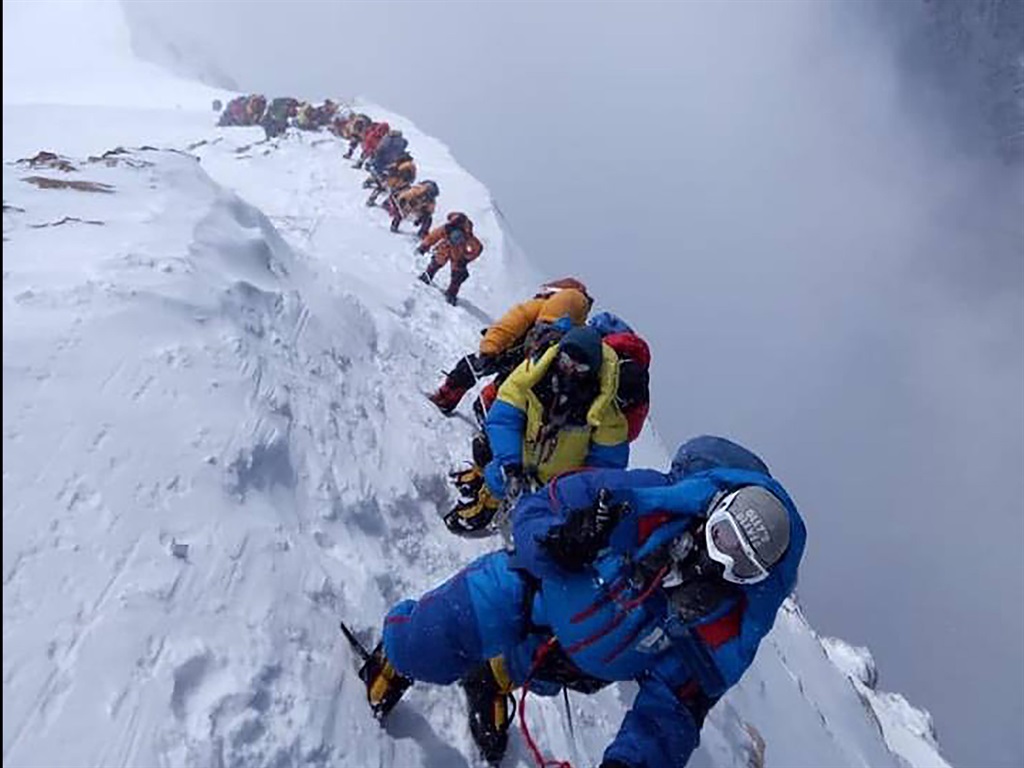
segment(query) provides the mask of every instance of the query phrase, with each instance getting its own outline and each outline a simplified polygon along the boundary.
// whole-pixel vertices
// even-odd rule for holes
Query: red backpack
[[[649,369],[651,358],[649,346],[642,338],[631,332],[610,333],[602,338],[615,351],[620,360],[617,402],[627,420],[629,442],[634,441],[640,434],[650,408],[649,377]]]

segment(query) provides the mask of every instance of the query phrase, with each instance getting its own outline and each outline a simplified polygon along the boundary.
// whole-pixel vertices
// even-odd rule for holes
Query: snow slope
[[[911,765],[926,765],[944,768],[949,765],[941,756],[934,725],[929,713],[912,707],[902,695],[877,691],[878,671],[870,651],[865,648],[852,646],[836,638],[822,638],[822,643],[830,660],[845,673],[854,689],[876,718],[890,749]]]
[[[337,618],[343,616],[369,635],[395,599],[421,593],[489,546],[448,535],[438,517],[450,501],[444,472],[468,455],[469,425],[442,418],[420,393],[476,342],[481,325],[532,289],[538,278],[508,238],[484,187],[458,167],[445,147],[396,115],[387,117],[408,135],[423,175],[441,183],[443,208],[469,212],[487,248],[455,309],[413,278],[422,264],[409,235],[391,235],[385,214],[363,206],[362,176],[341,160],[342,145],[327,135],[295,134],[264,144],[261,131],[215,128],[208,88],[178,80],[131,58],[118,6],[86,0],[76,6],[4,5],[4,173],[3,766],[477,766],[459,691],[418,685],[381,730],[370,717],[349,649],[338,641]],[[794,603],[789,604],[744,681],[712,712],[693,766],[943,765],[923,716],[859,678],[836,645],[823,646]],[[532,731],[548,753],[594,766],[617,727],[632,691],[623,685],[589,698],[573,695],[576,743],[570,739],[558,701],[530,701]],[[105,84],[87,99],[72,98],[52,70],[7,67],[45,16],[47,34],[74,45],[77,76],[102,72]],[[666,452],[649,429],[634,452],[635,465],[666,466]],[[68,162],[16,163],[42,148],[66,153]],[[531,764],[517,735],[505,765]],[[103,153],[119,145],[163,147]]]

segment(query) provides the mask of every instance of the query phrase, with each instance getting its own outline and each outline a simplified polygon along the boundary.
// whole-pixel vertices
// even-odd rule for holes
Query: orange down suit
[[[467,223],[464,241],[457,245],[453,244],[447,236],[448,232],[447,224],[433,229],[422,241],[420,247],[424,250],[433,248],[432,259],[438,269],[451,262],[454,274],[457,266],[467,264],[479,257],[483,249],[483,244],[472,232],[472,225]]]

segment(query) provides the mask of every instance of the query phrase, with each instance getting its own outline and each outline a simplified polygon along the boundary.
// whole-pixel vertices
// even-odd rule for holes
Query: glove
[[[612,530],[622,517],[627,508],[625,504],[610,505],[611,493],[606,489],[601,489],[594,504],[590,507],[580,508],[571,511],[565,522],[551,528],[540,543],[555,561],[567,570],[578,571],[591,563],[602,549],[606,547]]]

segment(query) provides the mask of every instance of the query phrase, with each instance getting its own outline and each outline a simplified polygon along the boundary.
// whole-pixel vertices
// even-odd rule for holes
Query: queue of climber
[[[696,745],[705,717],[721,695],[741,678],[794,583],[806,536],[797,508],[757,455],[726,439],[708,435],[684,442],[667,474],[650,469],[627,470],[631,444],[640,436],[650,409],[651,348],[630,323],[609,311],[590,312],[596,303],[586,285],[573,276],[547,282],[483,331],[478,347],[459,359],[428,399],[449,417],[472,389],[476,424],[466,464],[449,472],[457,500],[442,517],[448,530],[461,537],[502,536],[505,546],[479,558],[421,597],[398,601],[383,619],[383,637],[359,668],[372,711],[384,719],[415,681],[460,685],[466,696],[470,731],[485,761],[496,767],[505,757],[511,723],[510,697],[517,688],[523,736],[538,766],[565,764],[545,758],[528,733],[522,714],[527,690],[548,696],[569,689],[591,694],[615,680],[637,680],[640,694],[601,763],[601,768],[643,768],[685,764]],[[369,171],[367,206],[383,200],[395,231],[408,211],[403,197],[416,188],[417,167],[402,133],[361,113],[339,119],[337,134],[349,142],[347,156]],[[429,283],[446,263],[452,270],[446,297],[452,305],[483,247],[467,214],[453,211],[432,231],[433,197],[427,214],[416,210],[420,253],[431,257],[419,279]]]
[[[465,213],[450,212],[441,226],[433,227],[440,187],[434,180],[417,178],[418,169],[405,136],[385,121],[376,121],[364,113],[342,108],[337,102],[327,99],[319,106],[291,97],[280,97],[269,100],[260,93],[235,97],[224,107],[219,120],[221,126],[261,126],[268,140],[281,136],[291,127],[301,131],[327,130],[348,144],[344,157],[351,160],[359,150],[352,167],[366,170],[368,174],[363,186],[370,191],[366,203],[369,207],[379,206],[389,214],[391,232],[398,232],[403,222],[410,222],[420,240],[419,253],[431,257],[419,278],[429,284],[444,266],[450,265],[451,276],[444,294],[449,303],[456,305],[460,287],[469,276],[468,265],[482,254],[484,245],[473,232],[473,223]]]
[[[580,467],[626,467],[630,443],[639,436],[649,409],[650,348],[625,320],[607,311],[590,316],[594,300],[583,282],[570,276],[542,284],[533,296],[514,306],[483,332],[478,349],[459,359],[430,399],[443,414],[452,415],[466,393],[479,383],[483,385],[471,405],[479,428],[472,440],[468,466],[451,472],[459,500],[443,519],[450,530],[461,535],[491,535],[505,524],[498,510],[524,489],[543,484],[560,473]],[[455,305],[472,263],[485,249],[468,214],[451,211],[437,227],[433,226],[439,187],[435,181],[418,179],[418,167],[403,131],[360,111],[344,109],[328,98],[319,108],[292,98],[267,100],[257,93],[231,100],[221,116],[221,125],[272,125],[268,138],[292,126],[300,130],[326,129],[348,144],[342,157],[353,161],[353,168],[366,170],[367,207],[381,206],[390,215],[392,232],[410,219],[420,240],[416,252],[429,258],[418,279],[429,284],[445,266],[451,268],[444,299]]]
[[[466,694],[470,733],[487,763],[498,766],[505,756],[512,719],[509,699],[517,688],[524,739],[539,766],[566,764],[544,758],[526,728],[523,710],[527,691],[549,696],[568,689],[590,694],[616,681],[636,680],[640,692],[601,762],[601,768],[644,768],[685,765],[697,744],[705,717],[721,696],[742,677],[795,581],[807,534],[796,506],[759,456],[726,438],[705,435],[682,443],[667,473],[650,468],[628,470],[631,444],[641,435],[650,409],[651,348],[629,322],[608,310],[591,313],[596,301],[582,280],[567,277],[546,282],[482,331],[478,346],[459,359],[428,398],[444,416],[453,416],[471,390],[475,426],[464,465],[449,472],[456,501],[442,516],[447,529],[460,537],[503,537],[507,545],[476,559],[431,592],[395,603],[384,618],[381,641],[369,652],[342,626],[363,659],[359,672],[372,712],[382,720],[416,681],[445,685],[458,682]],[[290,128],[330,131],[348,145],[343,157],[365,172],[366,206],[386,209],[394,233],[409,219],[416,229],[418,254],[430,257],[419,279],[429,284],[445,265],[451,268],[445,299],[455,305],[472,263],[485,250],[468,214],[452,210],[434,227],[439,188],[433,180],[421,180],[407,139],[393,126],[326,100],[323,105],[251,95],[231,100],[221,118],[221,125],[263,125],[269,140]]]
[[[221,127],[258,126],[263,128],[268,139],[281,135],[291,126],[306,131],[316,131],[330,126],[339,108],[338,103],[328,98],[322,104],[317,105],[291,97],[279,97],[269,100],[262,94],[250,94],[236,97],[223,106],[218,123]],[[213,106],[220,112],[220,101],[216,101]]]

